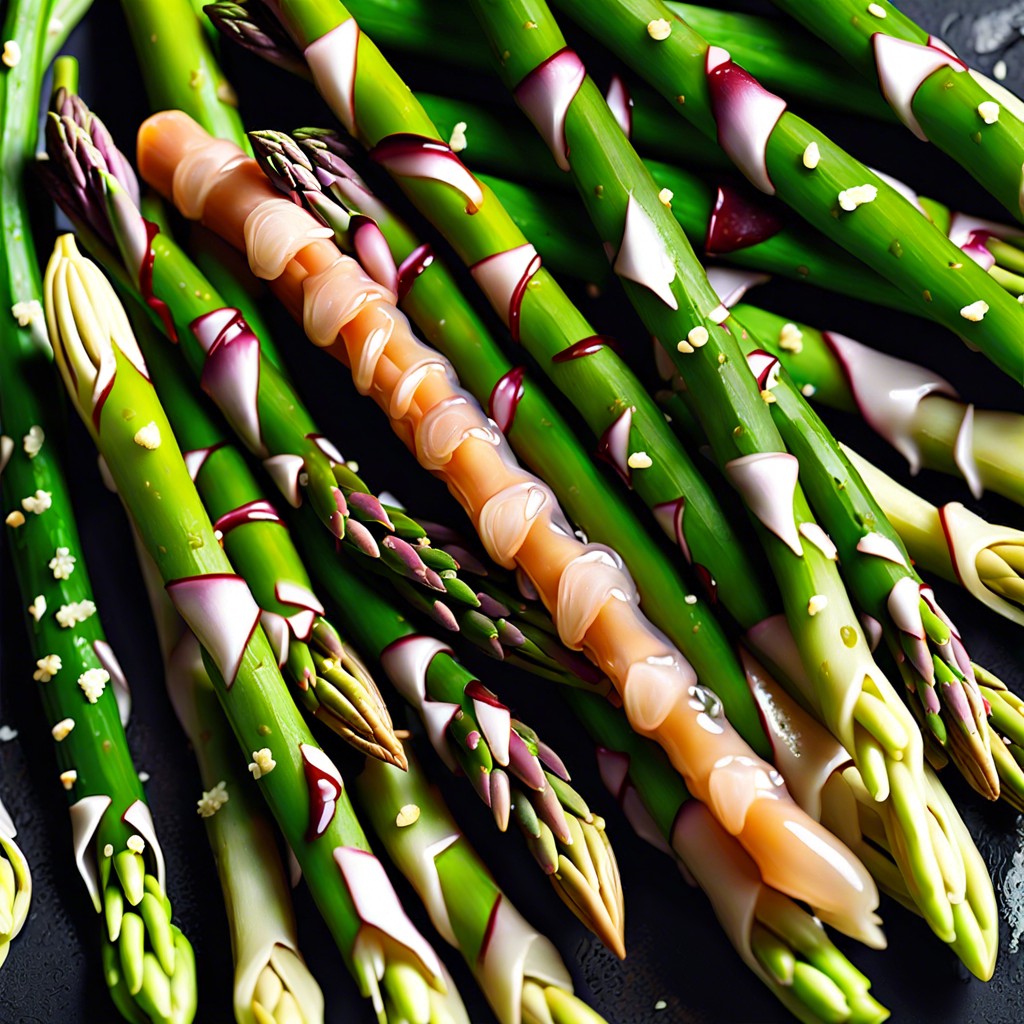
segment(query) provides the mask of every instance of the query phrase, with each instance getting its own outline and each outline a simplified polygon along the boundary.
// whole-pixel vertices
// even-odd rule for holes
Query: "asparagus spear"
[[[31,874],[28,863],[16,841],[16,828],[2,801],[0,801],[0,967],[5,962],[10,950],[10,945],[20,932],[27,918],[31,902],[32,888]]]
[[[877,85],[897,116],[919,139],[930,141],[962,165],[1019,220],[1024,218],[1021,202],[1021,168],[1024,163],[1024,125],[1014,110],[999,106],[985,85],[972,75],[967,65],[940,39],[926,32],[887,0],[864,7],[858,0],[842,0],[824,5],[808,0],[776,0],[777,5],[836,50],[865,80]]]
[[[197,804],[197,813],[203,818],[218,870],[230,930],[234,968],[233,1004],[236,1024],[323,1024],[324,996],[300,954],[290,894],[274,831],[238,759],[236,745],[203,662],[201,647],[167,597],[163,582],[136,534],[136,545],[158,631],[165,670],[165,681],[176,715],[191,744],[197,760],[204,790]]]
[[[379,863],[373,856],[349,802],[340,773],[312,737],[293,704],[259,620],[259,607],[218,543],[168,423],[147,376],[145,364],[122,307],[97,266],[80,255],[71,235],[60,236],[45,277],[46,319],[58,366],[78,413],[92,435],[175,606],[204,647],[204,663],[255,779],[293,852],[362,995],[370,999],[379,1022],[404,1020],[425,1024],[466,1018],[456,996],[446,1009],[434,1005],[431,992],[446,993],[440,961],[406,916]]]
[[[194,959],[188,941],[171,921],[171,908],[165,892],[164,858],[123,731],[130,703],[124,677],[100,624],[59,455],[60,422],[47,396],[53,388],[40,300],[42,294],[23,188],[24,166],[33,153],[43,56],[60,46],[82,12],[81,6],[22,3],[9,5],[3,36],[16,42],[23,58],[0,76],[0,227],[6,240],[0,283],[0,403],[2,487],[7,537],[18,579],[36,668],[34,676],[55,741],[61,781],[68,793],[76,863],[97,913],[105,917],[100,939],[106,980],[119,1011],[131,1021],[183,1022],[191,1020],[196,1008]],[[48,35],[56,11],[67,17],[53,40]]]
[[[361,751],[404,767],[404,751],[393,730],[390,715],[371,675],[329,621],[282,519],[261,488],[240,452],[228,441],[199,397],[190,390],[181,361],[172,353],[147,320],[135,317],[135,336],[204,505],[229,559],[250,587],[261,611],[260,619],[283,675],[292,685],[295,697],[308,711]]]
[[[765,89],[721,48],[711,46],[658,0],[606,0],[600,3],[561,0],[560,6],[630,64],[712,141],[717,138],[745,175],[764,192],[777,195],[804,218],[900,288],[920,309],[930,306],[930,315],[973,344],[1016,380],[1024,380],[1024,346],[1020,340],[1024,311],[993,279],[915,211],[901,194],[810,125],[786,110],[785,102]],[[533,67],[514,55],[502,70],[517,81]]]
[[[584,799],[572,788],[563,761],[527,726],[515,717],[438,639],[419,633],[375,589],[350,570],[345,560],[326,558],[326,539],[309,529],[297,532],[325,593],[338,608],[344,609],[346,627],[357,637],[361,647],[378,658],[393,684],[419,714],[435,751],[450,770],[460,770],[489,809],[500,831],[505,831],[511,818],[517,823],[531,853],[563,901],[583,923],[620,957],[624,955],[622,892],[616,862],[601,819],[591,813]]]
[[[278,293],[300,308],[309,337],[356,370],[357,379],[387,412],[396,430],[416,452],[421,464],[442,476],[473,520],[490,556],[507,568],[519,565],[551,613],[564,643],[585,651],[622,694],[634,727],[664,744],[696,793],[727,821],[779,887],[792,886],[827,916],[870,940],[875,929],[868,907],[875,898],[870,878],[823,831],[800,815],[779,780],[727,724],[719,700],[698,683],[690,665],[637,609],[636,588],[615,551],[577,541],[548,486],[518,467],[496,427],[457,384],[447,363],[416,339],[384,291],[329,242],[318,238],[304,245],[312,218],[253,177],[255,166],[226,151],[205,174],[187,180],[180,171],[206,144],[203,130],[176,111],[152,118],[141,129],[139,153],[143,175],[165,196],[176,190],[183,207],[198,202],[197,216],[237,246],[244,245],[246,220],[258,206],[274,215],[274,229],[249,240],[250,256],[260,266],[266,244],[296,253],[275,280]],[[795,815],[802,823],[790,830],[778,821]],[[432,360],[437,370],[419,377],[421,368]],[[364,308],[355,316],[351,302],[358,295]],[[783,836],[789,847],[781,856],[775,844]],[[770,830],[773,849],[769,857],[763,842]],[[704,717],[715,724],[713,732],[703,727]],[[386,336],[383,347],[367,342]],[[412,395],[409,375],[418,381]]]
[[[602,778],[638,834],[678,861],[692,881],[707,893],[728,938],[749,968],[796,1017],[805,1022],[864,1022],[885,1020],[889,1013],[869,995],[869,982],[830,941],[821,925],[794,902],[762,881],[755,865],[735,841],[691,796],[660,750],[633,733],[621,716],[605,703],[584,694],[566,693],[566,699],[597,745],[598,764]],[[813,762],[826,779],[835,771],[842,788],[842,777],[827,759],[818,759],[817,751],[806,733],[797,733],[795,754]]]
[[[177,341],[204,389],[219,406],[241,441],[261,460],[289,504],[298,505],[307,497],[333,536],[429,593],[435,620],[456,629],[457,623],[449,604],[475,609],[480,605],[471,589],[461,581],[454,560],[430,546],[424,531],[409,516],[384,508],[319,429],[288,381],[263,352],[261,342],[234,308],[228,307],[183,251],[142,217],[134,200],[138,186],[125,158],[110,145],[110,158],[90,144],[93,132],[110,139],[101,123],[72,91],[57,89],[46,133],[51,156],[47,181],[58,202],[81,229],[90,229],[93,252],[155,310],[168,337]],[[114,242],[120,259],[110,253]],[[96,170],[83,174],[82,165]]]
[[[1024,532],[1015,528],[992,523],[957,502],[950,502],[938,507],[902,485],[844,445],[845,453],[898,533],[913,562],[922,569],[958,583],[986,606],[1014,622],[1024,626]]]
[[[813,685],[812,700],[821,719],[854,757],[864,783],[876,800],[890,800],[909,844],[900,844],[901,864],[931,926],[946,942],[954,939],[953,911],[942,880],[939,852],[918,828],[929,799],[924,783],[922,742],[914,720],[873,658],[834,563],[834,548],[812,514],[796,477],[808,468],[785,450],[759,386],[746,368],[745,350],[756,347],[729,318],[648,172],[628,143],[578,57],[567,47],[543,0],[514,0],[500,5],[473,4],[495,53],[514,52],[499,71],[543,133],[554,123],[548,137],[556,156],[569,168],[590,215],[603,238],[621,239],[614,267],[650,333],[660,340],[683,374],[716,458],[747,504],[782,591],[787,618]],[[525,22],[538,27],[524,33]]]
[[[600,1024],[604,1019],[573,994],[572,979],[553,943],[532,928],[498,886],[485,865],[456,824],[435,787],[430,784],[414,755],[410,753],[408,771],[400,772],[368,761],[356,783],[357,795],[366,810],[373,829],[393,862],[416,890],[440,935],[460,951],[501,1024],[526,1024],[543,1021],[553,1024]]]

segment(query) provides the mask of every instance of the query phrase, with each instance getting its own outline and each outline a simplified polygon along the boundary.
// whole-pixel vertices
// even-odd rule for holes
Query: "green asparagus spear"
[[[356,783],[357,795],[383,848],[422,899],[437,931],[461,952],[501,1024],[530,1024],[533,1020],[556,1024],[602,1024],[603,1019],[573,994],[571,977],[552,942],[532,928],[498,886],[482,860],[459,829],[435,787],[431,785],[411,752],[406,773],[389,767],[382,771],[369,760]]]
[[[175,607],[203,645],[205,665],[250,768],[299,864],[361,993],[371,1000],[380,1024],[406,1019],[421,1024],[466,1019],[458,998],[445,1010],[431,1004],[431,989],[443,995],[447,989],[439,959],[406,917],[353,812],[340,773],[312,737],[292,701],[260,623],[260,610],[244,581],[234,571],[217,540],[164,413],[149,380],[144,361],[121,305],[97,266],[80,255],[71,235],[59,238],[45,277],[46,318],[51,341],[67,390],[95,441]]]
[[[170,920],[171,908],[165,893],[164,859],[123,732],[130,702],[124,677],[100,624],[59,455],[60,423],[50,398],[55,384],[43,325],[42,294],[23,188],[25,162],[33,153],[44,57],[59,47],[84,7],[16,2],[8,6],[3,38],[12,40],[22,58],[0,76],[0,219],[5,243],[0,308],[11,311],[0,318],[0,456],[7,539],[14,562],[36,667],[34,675],[55,742],[61,782],[68,792],[77,866],[97,912],[107,917],[101,936],[105,976],[118,1009],[129,1021],[190,1022],[196,1007],[194,960],[187,940]],[[55,39],[48,36],[58,9],[64,19]],[[103,148],[107,140],[97,134],[96,145]]]

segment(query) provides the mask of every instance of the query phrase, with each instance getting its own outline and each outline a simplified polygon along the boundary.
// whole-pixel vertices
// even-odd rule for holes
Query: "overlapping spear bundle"
[[[1024,624],[1024,533],[971,505],[987,490],[1022,504],[1019,413],[975,408],[942,373],[750,303],[748,291],[776,274],[919,316],[950,329],[1019,382],[1024,375],[1024,229],[959,212],[862,163],[787,105],[897,120],[956,159],[1019,221],[1024,107],[887,3],[778,1],[802,25],[658,0],[554,0],[608,51],[593,62],[612,83],[603,94],[544,0],[350,0],[126,0],[123,7],[152,109],[131,152],[79,95],[75,62],[57,60],[38,174],[78,235],[60,235],[40,281],[23,189],[45,71],[88,3],[11,1],[0,90],[4,295],[14,319],[0,317],[0,454],[7,533],[71,812],[77,864],[103,922],[104,972],[117,1008],[128,1021],[188,1022],[201,1004],[190,945],[172,921],[163,856],[124,738],[125,682],[99,626],[58,454],[62,428],[46,400],[60,379],[136,529],[173,705],[198,761],[204,817],[232,934],[234,1018],[242,1024],[317,1024],[335,1014],[302,956],[279,846],[299,868],[359,990],[380,1024],[457,1024],[471,1019],[450,973],[404,909],[372,840],[410,882],[438,936],[457,949],[501,1024],[598,1024],[602,1016],[573,991],[572,946],[534,930],[505,894],[516,842],[492,863],[478,855],[409,744],[466,780],[502,833],[512,825],[543,875],[576,918],[622,958],[630,871],[613,853],[614,808],[705,892],[735,952],[793,1016],[812,1024],[869,1024],[889,1015],[826,928],[882,948],[879,892],[911,909],[983,981],[994,973],[999,919],[988,869],[936,771],[949,762],[978,797],[1024,807],[1024,700],[977,662],[926,573],[954,580],[1003,617]],[[328,125],[245,122],[214,51],[226,39],[311,82],[337,121]],[[263,283],[385,416],[353,398],[315,417],[261,308]],[[548,686],[544,708],[566,706],[594,743],[607,803],[552,748],[569,717],[554,712],[529,723],[475,659],[480,651]],[[839,442],[818,410],[854,413],[918,469],[935,468],[967,483],[941,505],[924,499]],[[341,455],[385,423],[456,501],[448,521],[426,521],[412,463],[359,468]],[[414,94],[375,44],[459,69],[488,80],[520,108],[466,95]],[[0,964],[26,916],[30,876],[0,804]],[[655,347],[616,343],[564,278],[607,289],[621,282],[620,321]],[[422,215],[416,228],[402,218],[400,192]],[[825,38],[852,67],[833,61],[806,30]],[[259,86],[241,98],[244,114],[260,111]]]

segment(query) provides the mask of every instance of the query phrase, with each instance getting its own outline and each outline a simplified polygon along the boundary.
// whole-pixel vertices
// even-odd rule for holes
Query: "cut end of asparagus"
[[[323,994],[302,958],[290,948],[277,944],[272,949],[266,963],[257,975],[249,1004],[254,1024],[323,1024]]]
[[[604,1019],[573,993],[557,986],[545,984],[528,978],[524,984],[522,994],[522,1024],[604,1024]]]
[[[143,853],[127,848],[110,854],[97,850],[102,884],[102,910],[104,921],[102,945],[105,976],[115,1002],[128,1019],[135,1020],[141,1017],[156,1024],[189,1024],[198,1007],[194,955],[187,939],[171,921],[171,905],[156,876],[148,871]]]

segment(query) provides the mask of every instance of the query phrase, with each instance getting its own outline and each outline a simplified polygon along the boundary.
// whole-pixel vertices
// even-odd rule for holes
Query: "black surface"
[[[484,677],[561,751],[592,806],[606,817],[620,862],[627,901],[628,961],[620,964],[575,922],[545,886],[514,836],[499,840],[469,788],[435,771],[458,817],[526,915],[555,939],[578,981],[579,990],[611,1024],[770,1024],[790,1019],[732,953],[701,894],[687,888],[670,862],[637,840],[599,783],[590,746],[543,684],[477,660]],[[102,981],[95,937],[99,926],[71,860],[65,794],[57,782],[49,735],[36,697],[18,599],[6,554],[3,560],[0,722],[18,730],[17,739],[0,745],[0,786],[33,869],[34,899],[29,920],[0,974],[0,1023],[104,1024],[117,1019]],[[120,507],[98,484],[91,444],[74,422],[69,462],[100,614],[136,694],[129,736],[138,766],[152,776],[146,787],[169,866],[169,887],[178,921],[195,945],[199,972],[201,1024],[230,1021],[230,954],[214,873],[195,804],[201,788],[188,749],[163,693],[161,671],[142,587],[135,573]],[[987,986],[972,980],[918,919],[883,901],[890,948],[882,954],[842,944],[874,982],[874,992],[899,1021],[1007,1024],[1024,1019],[1020,956],[1011,948],[1013,907],[1024,917],[1024,829],[1013,811],[986,805],[946,772],[946,780],[993,871],[1003,918],[1003,946],[995,979]],[[320,356],[278,315],[279,333],[297,374],[308,374],[307,396],[322,425],[361,466],[371,486],[403,494],[415,483],[417,508],[437,518],[460,516],[439,484],[418,472],[375,408],[356,395],[343,369]],[[1020,409],[1020,390],[938,327],[778,282],[756,296],[766,306],[923,360],[951,377],[968,400]],[[83,61],[83,95],[109,123],[122,147],[131,152],[134,128],[148,112],[125,32],[111,0],[100,0],[69,46]],[[900,129],[811,115],[867,161],[955,207],[1005,220],[959,168]],[[1001,56],[1009,67],[1008,85],[1024,86],[1024,47],[1014,50],[1016,4],[925,2],[907,3],[904,7],[985,71]],[[322,104],[304,86],[230,51],[225,62],[242,96],[243,112],[256,127],[292,127],[300,123],[330,123]],[[303,950],[326,993],[330,1023],[371,1020],[302,886],[296,894]],[[935,587],[981,661],[1023,693],[1019,630],[982,612],[954,587]],[[1021,510],[994,498],[976,504],[953,480],[925,473],[917,485],[934,499],[961,500],[997,520],[1022,525]],[[615,289],[596,301],[579,296],[599,330],[638,340],[645,337]],[[459,982],[474,1024],[493,1020],[457,956],[431,937]],[[898,461],[848,417],[833,416],[834,428],[897,473]],[[436,71],[402,61],[413,83],[436,86]],[[329,733],[319,737],[344,766],[350,762]],[[592,70],[602,67],[597,51],[580,40]],[[991,50],[991,37],[1000,30],[1004,50]],[[418,925],[430,934],[424,915],[411,910]],[[498,99],[501,87],[488,82],[482,88]],[[408,888],[398,890],[413,909]],[[976,40],[986,52],[974,59]]]

